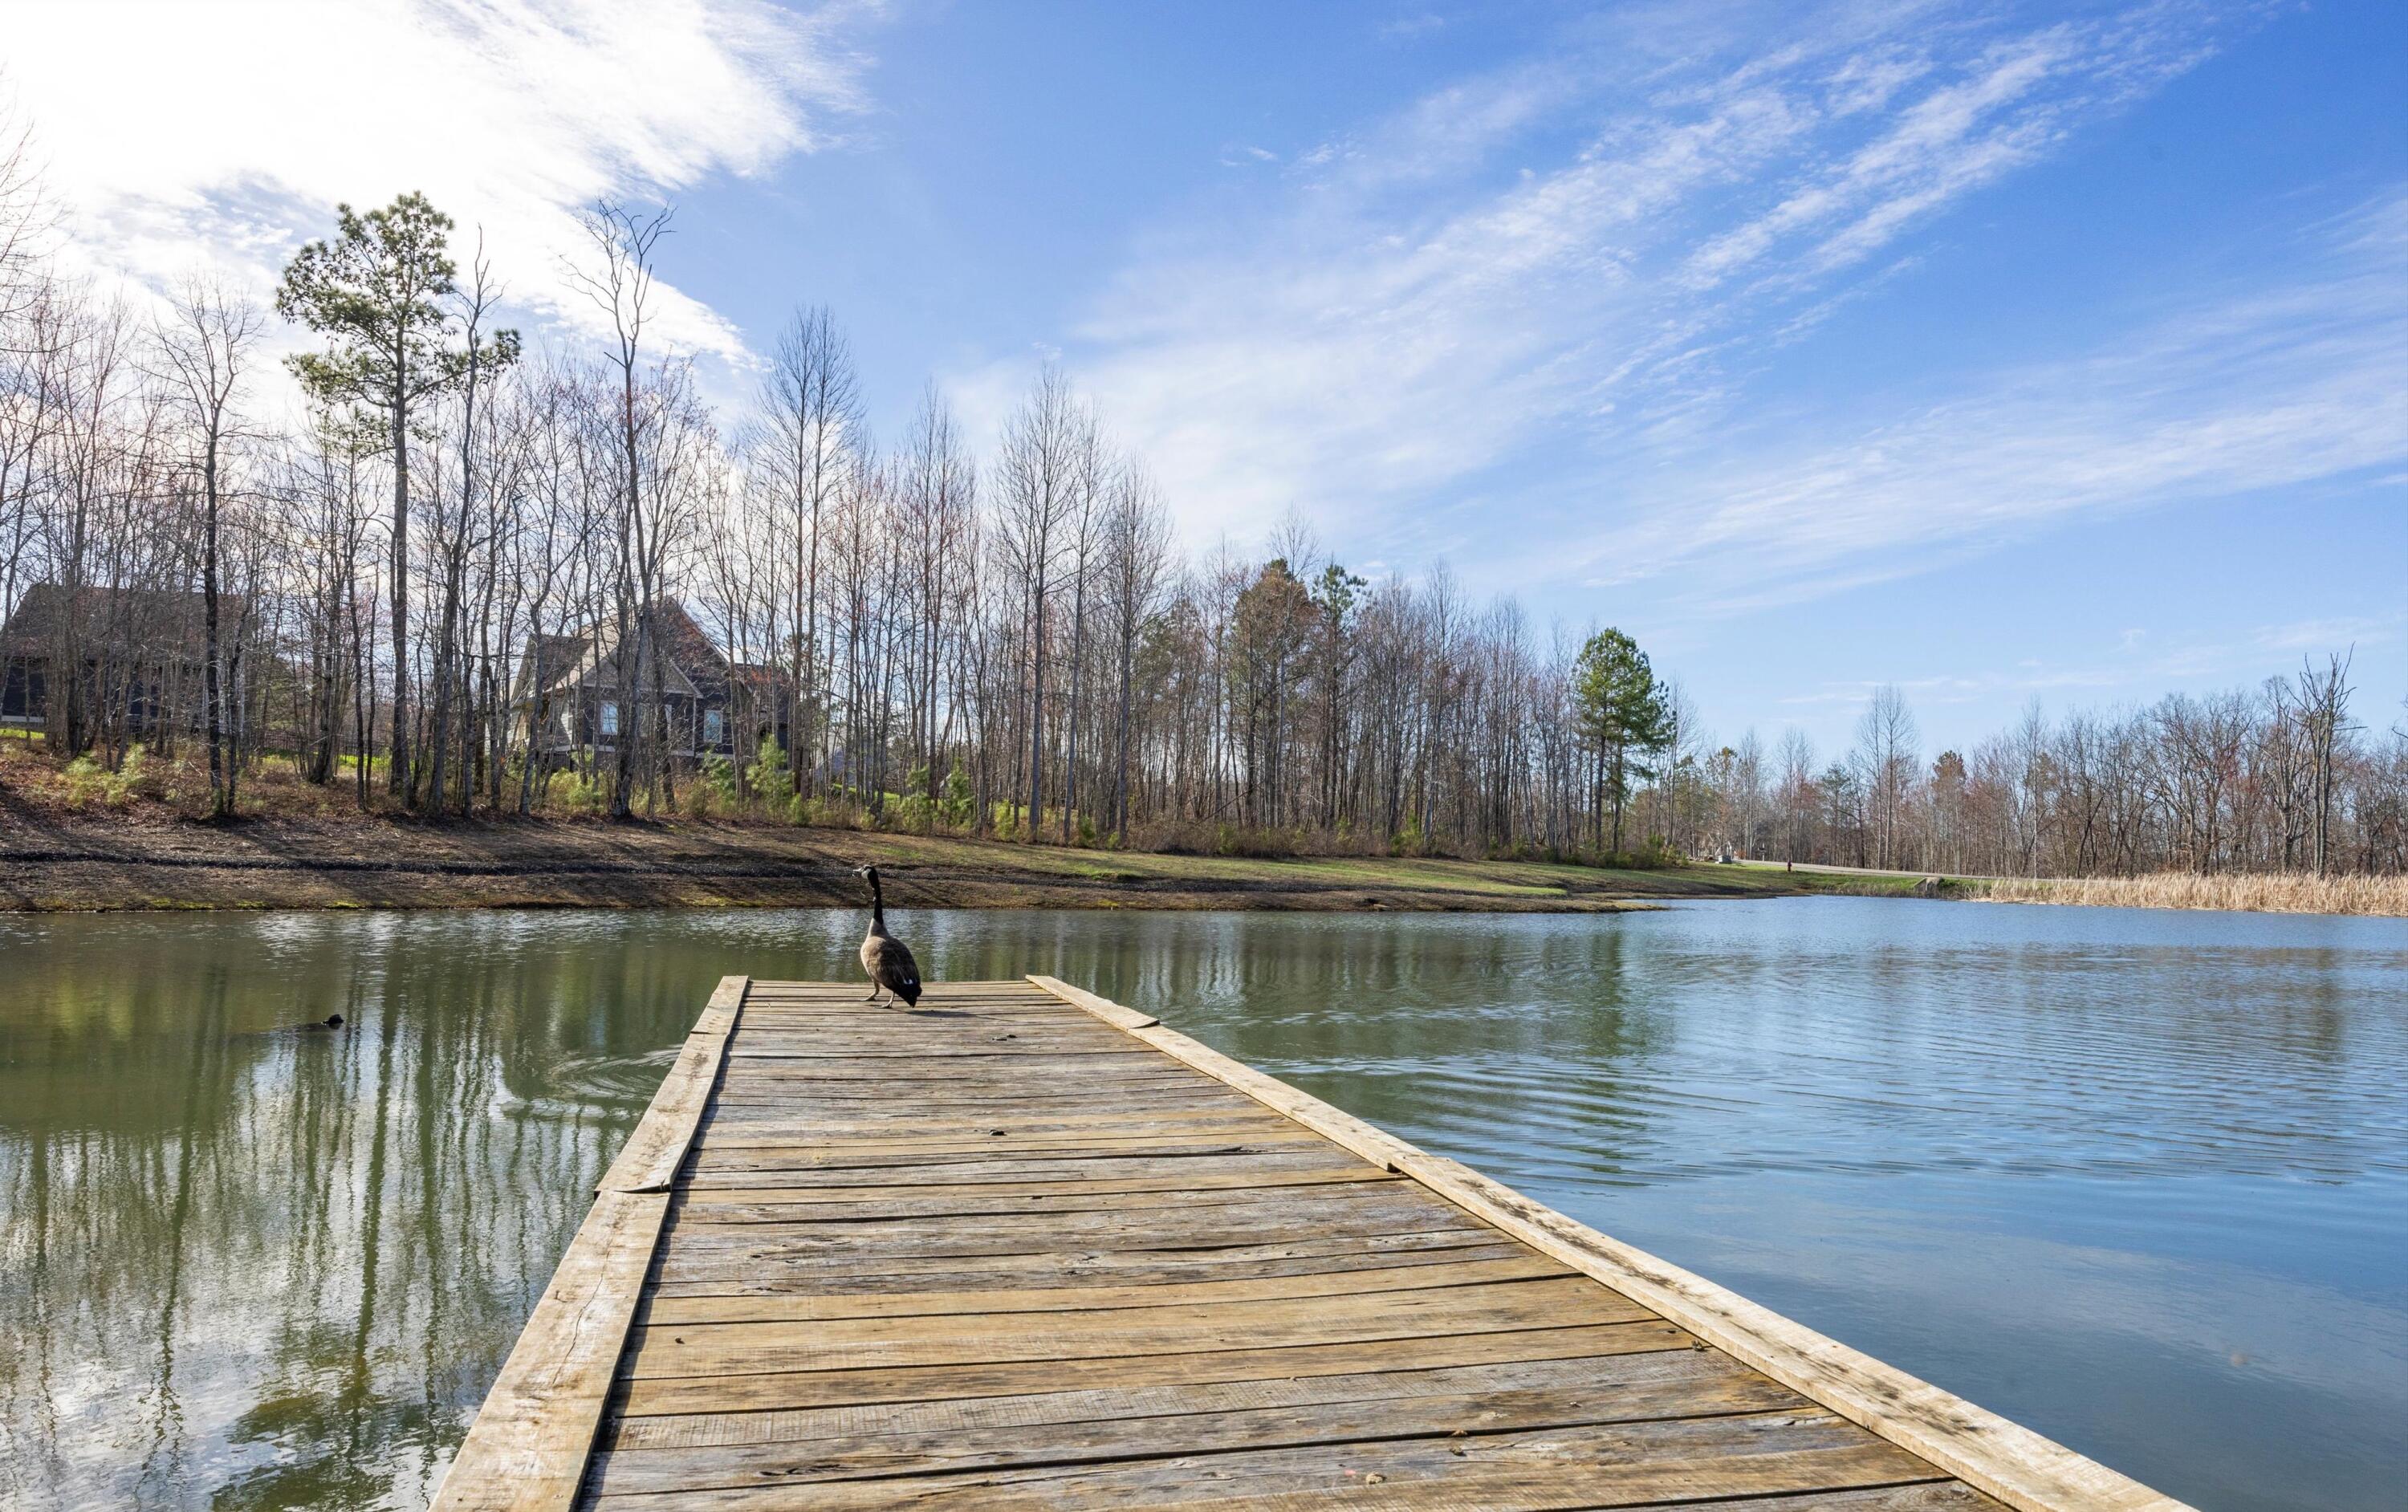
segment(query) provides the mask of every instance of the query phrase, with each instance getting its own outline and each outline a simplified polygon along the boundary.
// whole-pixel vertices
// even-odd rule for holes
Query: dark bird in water
[[[876,1002],[881,991],[890,991],[908,1006],[915,1006],[921,992],[921,980],[914,958],[907,947],[888,934],[883,913],[882,892],[877,868],[873,865],[856,868],[856,874],[867,878],[872,895],[872,918],[860,949],[860,959],[874,987],[867,1001]]]

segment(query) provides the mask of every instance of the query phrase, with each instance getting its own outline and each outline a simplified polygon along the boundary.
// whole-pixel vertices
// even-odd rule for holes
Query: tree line
[[[2399,875],[2408,870],[2408,721],[2372,729],[2356,715],[2347,655],[2332,655],[2250,689],[2167,696],[2143,708],[2075,711],[2052,720],[2035,702],[2014,726],[1971,747],[1923,759],[1914,717],[1895,687],[1871,693],[1849,749],[1827,763],[1793,730],[1770,752],[1753,736],[1704,758],[1695,800],[1701,823],[1756,856],[1937,873],[2020,877],[2130,877],[2157,872]]]
[[[1294,517],[1260,554],[1180,549],[1161,488],[1064,371],[1043,370],[982,458],[934,384],[898,435],[874,436],[852,351],[831,311],[799,308],[771,345],[751,399],[727,414],[704,402],[691,359],[663,341],[657,264],[670,215],[606,202],[583,215],[584,244],[551,275],[591,309],[599,340],[539,350],[494,320],[507,292],[478,244],[422,195],[352,211],[294,256],[270,297],[196,274],[152,308],[75,281],[41,251],[39,190],[20,153],[0,181],[0,610],[47,584],[58,607],[43,627],[50,755],[118,766],[137,744],[205,754],[211,813],[236,812],[243,782],[268,761],[365,806],[432,814],[739,814],[1077,843],[1636,859],[1711,852],[1947,872],[2268,868],[2401,870],[2408,739],[2353,720],[2344,663],[2243,693],[2022,725],[1972,751],[1924,761],[1902,698],[1876,693],[1855,749],[1825,765],[1799,736],[1714,745],[1685,695],[1621,632],[1537,630],[1511,597],[1476,603],[1444,569],[1369,582],[1329,557]],[[730,663],[724,749],[699,752],[672,727],[672,600],[713,635]],[[614,736],[547,746],[535,699],[575,644],[606,646]],[[307,340],[284,364],[304,404],[279,419],[266,345],[277,320]],[[159,655],[162,634],[196,642],[193,657]]]

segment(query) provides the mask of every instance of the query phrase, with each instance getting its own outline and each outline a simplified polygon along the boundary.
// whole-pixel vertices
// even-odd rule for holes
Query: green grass
[[[1929,872],[1885,872],[1850,869],[1784,871],[1781,863],[1746,859],[1730,869],[1779,877],[1803,891],[1848,895],[1886,896],[1914,896],[1925,879],[1937,877],[1942,896],[1961,896],[1979,892],[1988,879]]]
[[[1646,868],[1612,868],[1532,861],[1472,861],[1440,858],[1329,857],[1268,858],[1180,855],[856,832],[864,846],[892,864],[982,867],[1092,882],[1235,883],[1413,892],[1450,892],[1505,897],[1544,898],[1586,894],[1645,896],[1708,890],[1732,895],[1775,895],[1793,892],[1842,891],[1835,883],[1876,884],[1883,892],[1912,893],[1917,877],[1838,877],[1706,864]]]

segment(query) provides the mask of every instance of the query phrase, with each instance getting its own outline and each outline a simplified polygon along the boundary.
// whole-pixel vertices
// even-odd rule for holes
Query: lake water
[[[1700,905],[1614,917],[908,913],[895,922],[936,977],[1053,973],[1147,1010],[1243,1060],[2206,1508],[2399,1508],[2408,1451],[2408,922],[1834,899]],[[857,914],[550,912],[0,918],[0,1505],[415,1506],[425,1500],[615,1152],[718,977],[853,977]],[[340,1012],[339,1033],[279,1029]]]

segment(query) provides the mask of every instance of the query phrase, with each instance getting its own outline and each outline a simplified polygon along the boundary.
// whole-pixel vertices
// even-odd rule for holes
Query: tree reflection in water
[[[122,924],[93,941],[73,970],[36,978],[33,1004],[12,998],[0,1023],[0,1501],[12,1505],[362,1506],[423,1503],[590,1200],[591,1188],[658,1078],[657,1049],[681,1035],[700,997],[683,984],[653,999],[616,958],[602,965],[496,931],[463,950],[433,950],[408,926],[361,932],[352,920],[264,922],[251,939],[150,937]],[[348,1020],[339,1032],[279,1028],[332,1012]]]

